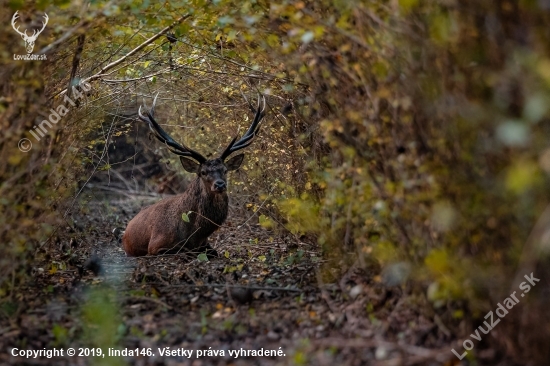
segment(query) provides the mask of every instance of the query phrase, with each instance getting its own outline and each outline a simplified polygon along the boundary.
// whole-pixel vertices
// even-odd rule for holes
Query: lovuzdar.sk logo
[[[34,49],[35,43],[37,38],[44,30],[47,24],[49,19],[48,14],[44,13],[41,30],[33,29],[31,35],[27,34],[28,28],[23,32],[18,29],[22,26],[16,26],[16,23],[19,17],[18,11],[16,11],[12,18],[11,24],[14,30],[21,36],[24,41],[25,46],[27,53],[26,55],[18,55],[14,54],[14,60],[45,60],[47,56],[43,54],[37,55],[32,53]]]

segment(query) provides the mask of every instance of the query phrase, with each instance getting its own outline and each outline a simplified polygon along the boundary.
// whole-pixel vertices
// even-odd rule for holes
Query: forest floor
[[[3,311],[10,316],[1,318],[0,347],[5,350],[14,347],[22,349],[109,347],[150,349],[150,356],[126,357],[58,357],[54,359],[27,359],[12,357],[9,352],[0,354],[0,364],[59,365],[113,364],[156,365],[424,365],[458,364],[458,359],[450,352],[457,344],[425,299],[410,296],[400,287],[386,287],[376,266],[368,270],[352,266],[338,283],[323,283],[321,272],[322,262],[317,244],[304,242],[287,232],[267,230],[258,225],[258,218],[251,212],[246,215],[232,214],[223,227],[212,235],[210,241],[221,257],[208,261],[200,261],[195,254],[191,259],[180,255],[134,258],[127,258],[117,237],[111,232],[117,227],[122,228],[145,205],[159,199],[143,198],[102,198],[76,204],[64,230],[57,232],[48,247],[38,252],[33,273],[34,282],[28,285],[9,310],[5,305]],[[192,356],[161,356],[159,349],[165,348],[193,350]],[[242,350],[262,350],[280,351],[281,356],[245,356]]]

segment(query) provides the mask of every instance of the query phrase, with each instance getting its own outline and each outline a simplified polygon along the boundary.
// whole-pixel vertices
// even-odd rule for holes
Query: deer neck
[[[192,210],[200,214],[197,220],[202,221],[212,221],[218,225],[221,225],[226,219],[228,211],[228,196],[226,192],[218,193],[213,192],[207,187],[198,176],[191,184],[190,189],[190,196],[193,197],[194,204]]]

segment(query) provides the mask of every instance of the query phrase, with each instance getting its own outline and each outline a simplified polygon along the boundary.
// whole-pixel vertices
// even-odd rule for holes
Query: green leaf
[[[65,328],[58,324],[54,324],[53,328],[52,329],[52,334],[54,335],[55,339],[55,344],[59,346],[60,345],[65,344],[66,341],[69,334],[69,331]]]
[[[228,251],[225,251],[224,254],[225,258],[229,258],[229,256],[230,256]]]
[[[198,255],[197,259],[201,262],[207,262],[209,261],[207,256],[206,253],[202,253]]]
[[[182,213],[182,220],[185,222],[190,222],[189,217],[187,213]]]
[[[279,46],[279,38],[278,36],[274,34],[271,34],[267,36],[266,41],[269,46],[274,48],[275,47]]]
[[[399,0],[398,2],[400,6],[404,9],[405,13],[408,13],[409,10],[417,6],[419,2],[418,0]]]

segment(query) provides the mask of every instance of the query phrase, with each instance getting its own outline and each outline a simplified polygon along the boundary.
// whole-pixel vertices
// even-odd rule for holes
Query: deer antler
[[[12,18],[11,24],[12,24],[13,29],[25,39],[34,40],[42,33],[46,26],[49,20],[49,16],[45,13],[43,17],[44,17],[43,25],[41,31],[33,30],[33,35],[29,36],[28,37],[27,30],[24,32],[19,31],[19,27],[18,25],[16,29],[16,24],[15,24],[18,18],[19,18],[18,11],[16,11]]]
[[[139,107],[138,114],[140,119],[148,124],[149,128],[156,138],[163,143],[166,144],[168,149],[173,153],[177,155],[182,156],[190,157],[200,163],[204,163],[207,159],[197,152],[193,150],[182,144],[180,145],[161,128],[154,118],[154,110],[156,102],[158,96],[158,92],[154,99],[152,108],[143,115],[141,112],[141,106]]]
[[[43,23],[42,29],[35,34],[33,34],[33,38],[34,36],[35,38],[40,34],[42,33],[46,26],[48,22],[49,18],[47,14],[45,13],[43,17],[44,17],[45,21]],[[36,30],[35,31],[36,33]]]
[[[25,30],[25,33],[19,31],[19,25],[16,29],[16,24],[15,24],[17,19],[19,18],[18,11],[16,11],[12,18],[12,19],[11,23],[14,30],[23,37],[28,37]]]
[[[255,116],[253,121],[251,125],[245,134],[237,142],[238,135],[233,139],[221,155],[220,157],[223,161],[227,157],[234,152],[244,148],[248,146],[252,143],[253,139],[259,131],[259,122],[261,121],[265,114],[266,101],[264,96],[259,94],[258,97],[258,103]]]

